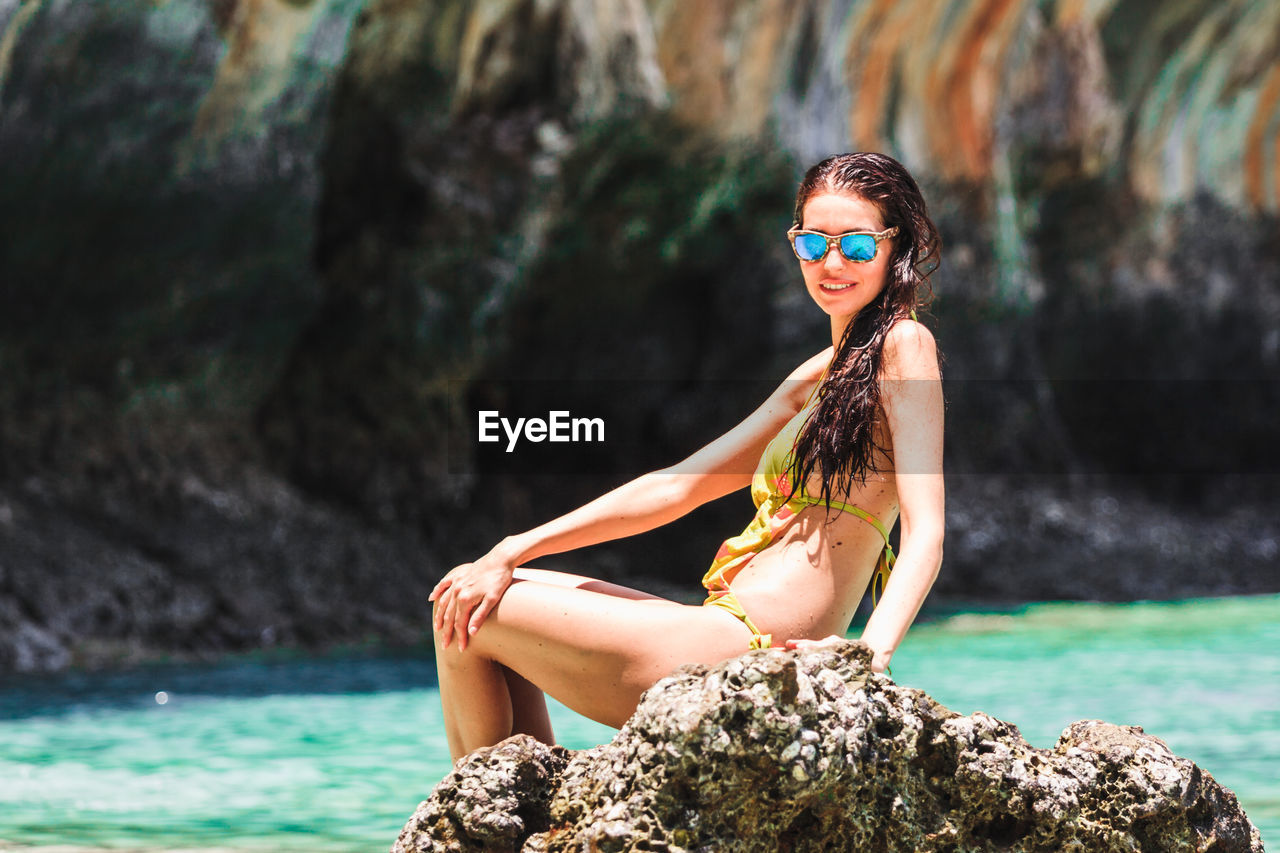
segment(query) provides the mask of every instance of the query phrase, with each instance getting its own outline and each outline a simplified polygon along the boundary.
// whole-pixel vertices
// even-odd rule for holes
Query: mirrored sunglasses
[[[845,259],[857,263],[864,263],[873,260],[877,253],[879,242],[897,234],[899,229],[896,225],[880,232],[849,232],[834,236],[819,232],[794,228],[787,232],[795,255],[802,261],[811,262],[822,260],[833,245],[837,246]]]

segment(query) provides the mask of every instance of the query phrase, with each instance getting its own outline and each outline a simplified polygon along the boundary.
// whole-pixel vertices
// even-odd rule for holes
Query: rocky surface
[[[848,643],[800,652],[756,651],[713,667],[685,667],[653,686],[611,743],[575,753],[519,735],[463,758],[405,825],[392,853],[428,851],[779,851],[883,850],[888,851],[1204,851],[1261,853],[1262,841],[1231,792],[1141,728],[1085,719],[1067,727],[1052,750],[1030,748],[1015,726],[982,714],[959,716],[923,694],[869,670],[870,653],[862,643]]]
[[[232,479],[178,466],[174,476],[160,485],[164,503],[141,501],[117,484],[102,483],[92,501],[78,494],[78,486],[57,479],[32,477],[13,488],[0,488],[0,673],[129,666],[148,660],[210,660],[226,653],[278,648],[334,649],[375,643],[408,646],[429,641],[428,592],[442,570],[419,538],[406,531],[378,529],[343,509],[309,499],[265,469],[240,468]]]
[[[1276,35],[1280,9],[1259,0],[1203,0],[1021,3],[1002,0],[886,0],[844,5],[770,0],[714,0],[688,5],[677,0],[649,0],[662,70],[680,115],[729,135],[754,135],[773,128],[807,162],[838,149],[898,150],[910,167],[949,178],[998,184],[1012,179],[1044,187],[1058,180],[1122,170],[1143,197],[1164,202],[1190,199],[1201,186],[1237,206],[1280,212],[1280,185],[1267,172],[1280,93]]]

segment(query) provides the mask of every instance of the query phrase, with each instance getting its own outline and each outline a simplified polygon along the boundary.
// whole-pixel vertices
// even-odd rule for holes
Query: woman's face
[[[894,241],[902,238],[897,236],[879,241],[875,257],[871,261],[859,263],[847,260],[837,246],[832,246],[823,258],[814,262],[799,261],[806,287],[810,295],[822,310],[843,326],[877,297],[886,285]],[[805,202],[800,228],[833,236],[853,231],[881,232],[886,228],[880,210],[872,203],[857,195],[841,192],[821,191]]]

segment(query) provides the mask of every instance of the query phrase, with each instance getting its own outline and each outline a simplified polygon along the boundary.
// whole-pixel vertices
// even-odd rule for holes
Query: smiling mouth
[[[825,290],[840,291],[854,286],[854,282],[820,282],[820,287]]]

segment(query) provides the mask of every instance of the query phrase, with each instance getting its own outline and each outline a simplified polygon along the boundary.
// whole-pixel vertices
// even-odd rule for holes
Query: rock
[[[549,802],[553,781],[563,774],[570,753],[562,747],[551,747],[525,735],[474,752],[471,759],[461,765],[437,786],[437,794],[423,804],[402,831],[396,845],[397,850],[447,849],[434,846],[441,838],[459,838],[476,849],[512,849],[532,834],[545,831],[549,825]]]
[[[683,667],[646,692],[635,714],[610,743],[574,753],[519,735],[465,757],[417,810],[399,837],[392,853],[427,851],[937,850],[1262,851],[1261,839],[1232,794],[1191,761],[1175,756],[1163,742],[1138,728],[1085,719],[1068,727],[1052,750],[1031,748],[1015,726],[979,712],[961,717],[925,695],[870,670],[870,650],[851,642],[807,651],[757,650],[713,667]]]
[[[498,113],[533,93],[552,97],[558,109],[579,123],[610,115],[624,105],[662,107],[666,100],[665,82],[657,62],[653,30],[647,13],[641,0],[503,0],[470,7],[459,50],[453,108],[458,114],[479,111]]]
[[[419,538],[381,529],[351,514],[310,501],[273,477],[214,477],[206,494],[163,486],[171,495],[167,509],[150,508],[125,484],[97,481],[96,495],[85,495],[78,484],[52,479],[10,491],[0,484],[0,505],[7,507],[13,523],[0,526],[0,673],[127,666],[146,660],[210,660],[220,655],[276,645],[321,650],[365,643],[373,635],[399,646],[422,643],[425,633],[422,604],[441,569]],[[394,569],[403,581],[393,588],[372,580]],[[248,507],[246,519],[225,512],[226,503]]]

